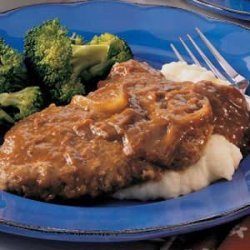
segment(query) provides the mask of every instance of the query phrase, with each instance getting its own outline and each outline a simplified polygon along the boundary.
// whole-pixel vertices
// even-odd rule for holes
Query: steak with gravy
[[[203,81],[195,84],[190,82],[179,83],[167,81],[162,74],[145,63],[130,60],[126,62],[114,65],[110,74],[106,80],[99,82],[99,88],[87,96],[75,96],[69,105],[57,107],[53,104],[44,110],[34,114],[16,124],[5,136],[4,142],[0,149],[0,189],[21,194],[25,196],[46,200],[51,200],[55,198],[72,199],[88,196],[93,197],[112,193],[126,187],[151,180],[158,181],[167,169],[172,169],[178,171],[188,167],[198,161],[210,136],[215,133],[223,135],[228,140],[241,148],[245,148],[244,133],[249,127],[249,113],[247,104],[243,95],[236,88],[229,86],[225,86]]]

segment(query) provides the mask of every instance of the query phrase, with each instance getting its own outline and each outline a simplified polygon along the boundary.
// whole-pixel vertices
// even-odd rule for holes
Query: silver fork
[[[220,65],[224,70],[224,71],[230,79],[229,81],[232,85],[236,87],[244,94],[246,93],[246,89],[248,88],[249,84],[249,80],[248,80],[243,76],[238,73],[226,60],[212,44],[200,30],[201,29],[197,28],[195,29],[203,42],[204,42],[208,49],[214,56],[217,60]],[[215,66],[201,49],[198,45],[188,33],[187,35],[188,39],[189,39],[193,46],[204,60],[208,68],[209,69],[214,73],[216,77],[223,80],[227,80],[224,74],[217,68]],[[199,61],[192,52],[191,50],[181,37],[180,36],[180,40],[185,49],[196,65],[201,66],[200,62]],[[172,43],[171,47],[179,61],[185,61],[184,59],[176,48]],[[246,96],[249,101],[250,97]]]

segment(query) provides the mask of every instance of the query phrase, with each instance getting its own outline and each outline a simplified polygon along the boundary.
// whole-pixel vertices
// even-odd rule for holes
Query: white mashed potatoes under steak
[[[206,187],[214,181],[222,179],[231,180],[234,173],[238,167],[242,157],[240,149],[236,146],[228,141],[224,136],[217,134],[213,134],[208,141],[201,157],[199,161],[183,170],[176,171],[172,170],[167,170],[161,180],[157,182],[152,181],[141,184],[135,185],[117,192],[113,195],[115,198],[122,199],[131,199],[148,200],[174,198]],[[184,62],[173,62],[168,64],[163,65],[161,71],[167,80],[179,82],[188,81],[197,82],[203,80],[208,80],[220,84],[228,84],[227,82],[217,79],[212,72],[196,65],[189,65]]]

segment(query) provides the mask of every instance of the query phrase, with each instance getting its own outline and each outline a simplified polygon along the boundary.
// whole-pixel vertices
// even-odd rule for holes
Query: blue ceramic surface
[[[218,13],[226,15],[230,17],[246,20],[250,21],[250,1],[248,0],[189,0],[189,2],[191,2],[199,6]]]
[[[250,155],[241,164],[232,181],[220,181],[202,190],[180,198],[163,201],[143,202],[129,201],[125,202],[111,201],[100,201],[96,203],[86,203],[79,206],[71,206],[51,204],[28,199],[4,192],[0,192],[0,231],[32,237],[69,241],[96,242],[104,242],[125,241],[145,239],[182,233],[209,227],[235,219],[249,213],[250,197]],[[196,14],[175,8],[142,6],[113,1],[92,1],[87,3],[41,5],[20,9],[0,15],[0,36],[5,38],[7,42],[21,51],[23,47],[23,37],[26,30],[50,18],[59,17],[63,23],[73,32],[78,32],[88,39],[95,34],[107,31],[117,34],[127,40],[137,58],[148,62],[158,68],[164,63],[176,60],[168,45],[172,42],[179,46],[178,37],[188,33],[198,40],[194,27],[198,26],[209,38],[235,68],[243,75],[250,78],[250,31],[238,26],[205,18]]]

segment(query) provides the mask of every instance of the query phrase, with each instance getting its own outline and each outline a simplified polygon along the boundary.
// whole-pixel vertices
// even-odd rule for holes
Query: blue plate
[[[189,2],[191,2],[203,8],[231,17],[239,19],[246,20],[250,21],[250,1],[248,0],[189,0]]]
[[[0,231],[32,237],[69,241],[96,242],[109,242],[138,240],[170,235],[198,230],[233,220],[249,213],[250,197],[249,191],[250,185],[250,155],[241,164],[232,181],[220,181],[202,190],[180,198],[163,201],[147,202],[139,202],[133,201],[119,202],[114,200],[85,203],[77,206],[51,204],[28,199],[4,192],[0,192]],[[0,36],[5,38],[7,42],[21,51],[23,47],[23,37],[26,30],[50,18],[59,17],[64,24],[74,31],[84,35],[87,39],[98,33],[107,31],[117,34],[127,40],[138,59],[147,61],[158,68],[164,63],[176,60],[168,45],[172,42],[178,46],[178,37],[190,33],[193,37],[198,39],[193,27],[198,26],[210,39],[236,69],[243,75],[250,78],[250,32],[242,27],[210,19],[182,10],[174,8],[143,6],[114,1],[92,1],[78,4],[63,4],[41,5],[16,10],[0,15]]]

